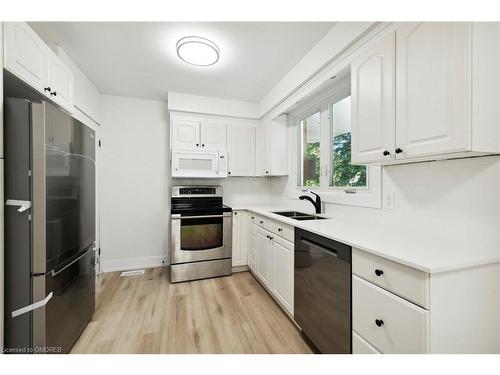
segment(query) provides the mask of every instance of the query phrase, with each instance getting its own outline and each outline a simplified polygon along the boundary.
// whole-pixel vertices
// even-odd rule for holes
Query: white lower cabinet
[[[294,251],[294,244],[276,236],[271,236],[271,259],[272,271],[272,291],[274,295],[285,307],[293,315],[293,293]]]
[[[381,354],[380,352],[364,339],[354,331],[352,331],[352,354]]]
[[[352,283],[353,329],[379,351],[385,353],[415,354],[428,352],[429,330],[429,312],[403,299],[356,276],[352,276]]]
[[[249,266],[256,277],[290,316],[293,316],[293,291],[294,282],[293,278],[294,268],[294,244],[283,237],[276,222],[256,216],[250,213],[249,246]],[[255,251],[255,265],[252,264],[252,251]],[[277,229],[272,231],[265,229],[264,225]],[[252,249],[253,243],[255,244],[255,250]]]
[[[258,227],[256,233],[256,273],[259,279],[266,287],[271,288],[271,251],[271,244],[270,239],[269,232],[262,228]]]
[[[247,242],[248,238],[247,233],[247,229],[248,225],[247,220],[247,212],[242,210],[233,211],[232,224],[232,267],[241,267],[247,265]]]

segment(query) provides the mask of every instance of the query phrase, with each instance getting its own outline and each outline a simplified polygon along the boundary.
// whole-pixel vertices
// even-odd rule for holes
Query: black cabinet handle
[[[282,228],[278,228],[278,232],[281,232],[282,230]]]
[[[375,272],[376,276],[380,276],[383,275],[384,271],[383,273],[383,270],[377,269],[375,269]]]
[[[404,151],[400,148],[396,148],[395,153],[397,153],[398,154],[403,152]]]
[[[384,157],[385,156],[391,155],[390,154],[390,152],[386,150],[383,152]]]
[[[54,96],[57,96],[57,92],[55,91],[50,93],[50,94]]]
[[[46,87],[45,89],[44,87],[44,91],[46,91],[51,92],[51,88],[50,87]]]
[[[260,224],[263,224],[265,222],[261,221],[260,220]]]
[[[205,144],[202,144],[202,147],[205,147]]]
[[[268,174],[270,172],[266,170],[265,173]]]
[[[384,324],[383,320],[379,319],[377,319],[376,318],[375,323],[378,327],[380,327]]]
[[[234,212],[234,215],[237,215],[237,212]]]
[[[274,238],[271,236],[269,236],[269,239],[272,240]]]
[[[228,171],[228,175],[232,174],[230,173],[232,172]]]

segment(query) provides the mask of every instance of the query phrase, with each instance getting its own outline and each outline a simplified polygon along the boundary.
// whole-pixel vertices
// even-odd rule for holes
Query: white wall
[[[172,179],[172,185],[220,185],[223,189],[223,202],[228,206],[245,204],[266,203],[271,202],[271,179],[264,177],[230,177],[232,178],[218,179]]]
[[[258,110],[259,108],[258,103],[235,100],[222,99],[218,98],[195,95],[170,92],[168,94],[168,109],[172,111],[188,112],[202,114],[224,116],[253,119],[260,118]]]
[[[500,155],[482,158],[462,159],[383,167],[382,185],[383,195],[395,193],[395,208],[391,210],[385,208],[377,209],[329,204],[325,204],[326,214],[336,216],[355,215],[361,219],[368,219],[398,225],[410,225],[422,230],[437,231],[452,236],[467,233],[478,238],[478,241],[498,243],[500,234]],[[289,198],[289,194],[298,195],[290,189],[294,184],[286,178],[272,178],[271,189],[274,198],[294,207],[311,211],[312,206],[308,203]]]
[[[170,170],[168,153],[169,147],[169,126],[167,106],[165,102],[103,95],[102,100],[103,123],[102,130],[102,156],[103,160],[101,198],[101,251],[103,270],[107,271],[157,266],[166,263],[168,251],[169,201],[169,182]]]

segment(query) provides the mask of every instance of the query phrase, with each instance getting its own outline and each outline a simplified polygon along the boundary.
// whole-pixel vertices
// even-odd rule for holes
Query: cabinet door
[[[352,147],[352,164],[359,164],[382,161],[394,158],[395,138],[395,33],[392,33],[355,60],[351,65]]]
[[[47,80],[47,59],[48,47],[26,23],[22,22],[5,22],[5,68],[30,85],[39,91],[43,93]]]
[[[201,142],[200,146],[204,149],[215,150],[226,150],[227,147],[226,142],[226,123],[221,121],[215,120],[201,120]]]
[[[471,111],[470,86],[471,55],[470,50],[471,28],[470,23],[448,22],[425,22],[421,23],[404,23],[396,32],[396,148],[399,148],[396,158],[400,159],[429,155],[465,151],[470,149],[470,115]]]
[[[268,137],[267,126],[263,125],[256,127],[256,176],[270,176],[270,158],[268,152]]]
[[[255,126],[251,125],[234,125],[228,127],[228,175],[233,176],[255,176],[255,156],[256,152],[255,147]]]
[[[267,125],[269,129],[267,133],[269,137],[268,142],[270,146],[268,151],[270,175],[275,176],[284,176],[289,174],[288,169],[288,131],[286,115],[283,115],[272,121]]]
[[[62,61],[56,54],[49,50],[48,53],[48,85],[51,89],[50,93],[46,93],[53,101],[71,112],[73,111],[73,102],[74,84],[73,73]]]
[[[172,126],[172,149],[192,148],[196,148],[200,147],[200,124],[199,120],[195,119],[187,119],[173,118],[171,122]]]
[[[272,259],[271,263],[272,267],[272,291],[274,295],[293,316],[293,283],[294,261],[294,244],[276,236],[273,236],[271,243],[271,253]]]
[[[270,241],[271,243],[269,232],[259,227],[258,226],[256,234],[256,272],[258,277],[263,284],[269,288],[271,288],[271,272]]]
[[[246,212],[242,211],[233,211],[233,223],[232,221],[233,229],[233,237],[232,242],[233,246],[232,257],[232,266],[234,267],[243,266],[247,264],[247,217]]]

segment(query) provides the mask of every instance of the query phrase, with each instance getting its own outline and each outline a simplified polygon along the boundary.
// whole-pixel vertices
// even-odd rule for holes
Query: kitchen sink
[[[273,213],[278,215],[287,217],[296,220],[302,220],[300,221],[309,220],[316,220],[327,219],[324,217],[295,211],[283,211],[281,212],[273,212]]]

